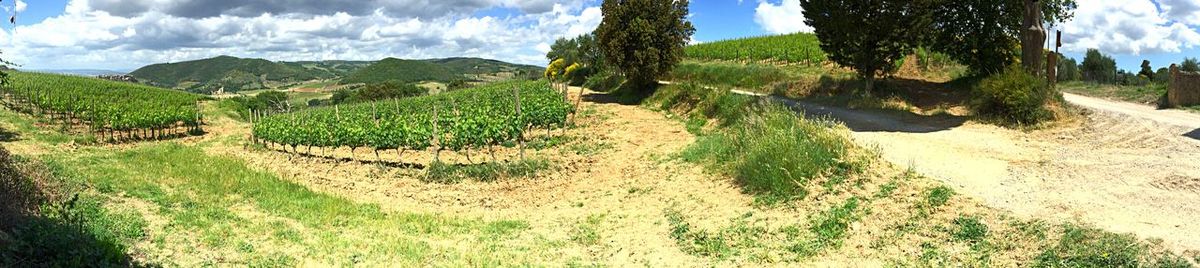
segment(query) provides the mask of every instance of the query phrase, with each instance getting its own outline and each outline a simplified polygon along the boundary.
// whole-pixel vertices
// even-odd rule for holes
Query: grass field
[[[1075,81],[1058,84],[1059,89],[1065,92],[1073,93],[1090,96],[1142,104],[1157,105],[1161,99],[1165,96],[1167,89],[1166,84],[1154,84],[1143,86],[1127,86],[1098,84],[1086,82]]]

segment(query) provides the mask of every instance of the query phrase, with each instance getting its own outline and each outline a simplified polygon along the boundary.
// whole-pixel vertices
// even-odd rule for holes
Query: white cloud
[[[1196,26],[1200,26],[1200,0],[1159,0],[1158,2],[1169,19],[1191,25]]]
[[[813,28],[804,22],[803,10],[800,4],[799,0],[784,0],[778,5],[764,1],[760,1],[758,7],[756,8],[755,21],[769,33],[780,34],[800,32],[812,32]]]
[[[20,0],[16,0],[13,11],[16,13],[20,13],[25,11],[27,9],[27,5],[24,1]]]
[[[414,58],[433,58],[463,56],[488,58],[527,64],[545,65],[543,45],[551,43],[558,37],[579,35],[591,31],[600,23],[600,12],[598,7],[586,7],[577,1],[479,0],[488,8],[514,8],[526,12],[507,17],[473,16],[448,11],[439,15],[403,16],[380,9],[365,13],[344,11],[304,13],[263,13],[252,16],[236,12],[204,17],[192,17],[172,13],[158,3],[188,1],[142,0],[120,1],[136,9],[140,2],[154,7],[121,16],[107,10],[93,9],[93,4],[112,0],[70,0],[64,14],[30,25],[23,25],[0,31],[0,42],[5,58],[31,69],[66,69],[70,68],[131,69],[153,63],[182,61],[224,55],[259,58],[280,61],[321,60],[375,60],[387,57]]]
[[[1134,55],[1156,53],[1177,53],[1186,48],[1190,48],[1200,45],[1200,33],[1181,22],[1171,19],[1171,12],[1165,7],[1168,2],[1177,4],[1175,10],[1179,11],[1181,1],[1163,0],[1164,9],[1161,13],[1152,0],[1129,0],[1127,1],[1090,1],[1079,5],[1074,20],[1065,23],[1061,26],[1064,36],[1064,48],[1068,51],[1081,52],[1091,48],[1096,48],[1106,53]]]

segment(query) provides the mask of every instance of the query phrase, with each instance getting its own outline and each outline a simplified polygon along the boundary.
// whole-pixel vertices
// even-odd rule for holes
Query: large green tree
[[[829,59],[842,65],[852,67],[866,82],[866,89],[868,93],[872,91],[876,76],[893,72],[896,67],[894,63],[910,52],[917,43],[919,26],[923,25],[924,19],[918,4],[909,0],[801,0],[800,4],[803,9],[806,24],[810,25],[821,42],[821,47],[828,55]]]
[[[928,31],[922,31],[926,45],[949,55],[958,61],[969,66],[974,73],[995,73],[1016,62],[1020,52],[1020,35],[1024,12],[1024,0],[912,0],[916,2],[927,2],[925,11],[931,18]],[[1041,5],[1043,22],[1052,26],[1072,19],[1077,3],[1073,0],[1042,0],[1037,2]]]
[[[687,18],[689,11],[689,0],[605,0],[601,7],[603,18],[595,33],[598,44],[607,64],[615,68],[623,75],[639,90],[649,90],[657,78],[670,72],[683,56],[684,49],[696,30]]]
[[[1150,79],[1154,79],[1155,75],[1154,69],[1153,69],[1149,60],[1143,60],[1142,64],[1140,66],[1140,70],[1138,73],[1139,76],[1145,76],[1145,77]]]
[[[1185,58],[1179,67],[1181,71],[1190,72],[1200,72],[1200,62],[1195,58]]]
[[[1108,83],[1115,83],[1117,71],[1115,60],[1111,57],[1103,54],[1097,49],[1089,49],[1086,54],[1084,59],[1080,67],[1084,81]]]
[[[1074,59],[1061,54],[1059,54],[1058,57],[1060,59],[1057,63],[1057,80],[1062,82],[1071,81],[1077,81],[1081,79],[1081,75],[1077,61]]]

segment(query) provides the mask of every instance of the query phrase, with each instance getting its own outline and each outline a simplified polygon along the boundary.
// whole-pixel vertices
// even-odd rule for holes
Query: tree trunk
[[[1037,0],[1025,0],[1024,3],[1025,10],[1021,36],[1022,46],[1022,63],[1027,72],[1040,77],[1043,70],[1042,62],[1044,58],[1043,47],[1045,43],[1047,34],[1043,25],[1043,18],[1041,8],[1041,1]]]

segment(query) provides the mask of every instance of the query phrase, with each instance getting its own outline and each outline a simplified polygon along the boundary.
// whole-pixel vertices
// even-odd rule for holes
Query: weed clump
[[[954,195],[953,190],[945,186],[939,186],[929,190],[926,194],[926,204],[931,208],[937,208],[944,205],[948,202],[950,197]]]
[[[1096,229],[1067,225],[1057,246],[1046,250],[1035,259],[1034,267],[1192,267],[1186,260],[1169,253],[1156,254],[1150,250],[1149,246],[1141,243],[1134,236],[1127,234],[1118,234]]]
[[[973,89],[970,104],[971,108],[979,115],[1000,121],[1001,124],[1016,125],[1034,125],[1052,119],[1054,115],[1047,107],[1050,102],[1059,100],[1061,96],[1049,86],[1045,80],[1029,74],[1018,66],[1014,66],[1006,69],[1005,71],[983,79]]]

